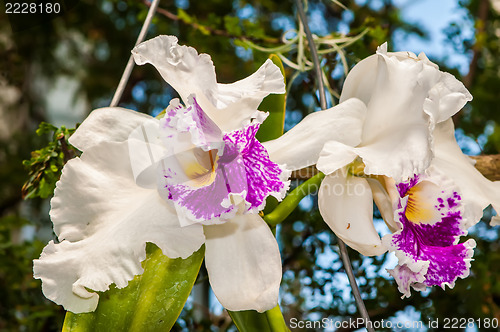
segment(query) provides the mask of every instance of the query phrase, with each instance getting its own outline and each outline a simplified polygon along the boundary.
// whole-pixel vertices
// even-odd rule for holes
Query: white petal
[[[205,226],[206,246],[206,266],[209,276],[210,283],[215,294],[220,302],[226,309],[234,311],[249,310],[255,310],[262,312],[271,309],[277,305],[279,288],[281,277],[281,262],[279,250],[276,240],[266,223],[256,214],[247,214],[245,215],[238,215],[229,221],[221,225]]]
[[[392,200],[386,188],[386,178],[379,177],[379,179],[369,178],[366,179],[372,191],[373,199],[379,210],[386,224],[392,232],[396,231],[398,228],[397,222],[395,221]]]
[[[151,64],[157,69],[165,81],[171,85],[179,94],[186,104],[188,103],[188,97],[192,94],[196,94],[199,103],[202,97],[213,103],[216,101],[212,93],[217,90],[217,85],[214,66],[210,57],[208,54],[200,54],[192,47],[178,45],[178,37],[161,35],[137,45],[132,51],[135,61],[138,65]]]
[[[204,240],[202,227],[198,225],[181,228],[172,206],[160,198],[156,190],[145,189],[136,186],[129,163],[127,143],[102,143],[86,150],[81,157],[72,160],[65,166],[51,203],[51,217],[54,224],[54,229],[61,243],[57,244],[51,242],[44,250],[39,260],[34,261],[34,277],[42,280],[42,289],[46,297],[63,306],[68,310],[76,313],[92,311],[96,308],[99,296],[91,291],[106,291],[113,282],[119,288],[123,288],[136,275],[142,273],[141,261],[145,259],[145,242],[152,242],[159,246],[164,254],[172,258],[187,257],[200,247]]]
[[[137,185],[146,188],[156,188],[157,182],[157,173],[158,163],[165,157],[167,152],[164,144],[160,137],[159,126],[159,120],[151,118],[150,120],[143,123],[131,132],[127,141],[129,151],[130,159],[129,163],[132,167],[133,177]]]
[[[270,94],[281,94],[285,93],[285,87],[283,75],[279,69],[269,58],[255,73],[246,78],[231,84],[218,84],[217,105],[217,110],[208,108],[209,115],[219,126],[223,131],[228,132],[238,129],[255,115],[255,111],[264,98]],[[266,109],[261,109],[261,111],[271,111]]]
[[[325,221],[338,237],[342,239],[345,243],[362,254],[368,256],[379,255],[383,253],[387,250],[382,244],[380,237],[375,229],[373,222],[373,205],[371,189],[366,180],[361,178],[343,175],[344,168],[326,177],[323,181],[320,188],[318,196],[319,209],[321,214]]]
[[[107,107],[94,110],[89,115],[70,138],[69,142],[79,150],[83,151],[101,142],[120,142],[125,141],[133,130],[144,122],[152,118],[151,116],[127,109],[116,107]]]
[[[318,160],[321,152],[326,142],[331,141],[336,141],[344,144],[348,146],[357,146],[360,142],[362,126],[366,110],[365,105],[358,100],[353,98],[327,110],[315,112],[308,115],[292,129],[279,138],[274,140],[263,143],[270,156],[271,160],[279,164],[286,164],[288,169],[295,170],[315,164]]]
[[[432,163],[435,167],[451,178],[457,185],[460,189],[465,203],[465,217],[469,222],[467,227],[474,225],[482,216],[482,210],[491,204],[498,214],[500,211],[500,181],[492,182],[485,178],[473,165],[470,158],[463,154],[456,141],[454,135],[454,127],[451,119],[436,126],[435,133],[435,157]]]
[[[347,165],[357,158],[357,154],[356,149],[352,147],[342,143],[335,141],[326,142],[321,152],[318,160],[316,165],[317,169],[327,175],[332,173],[337,170]]]
[[[347,76],[340,99],[341,102],[349,98],[360,98],[367,106],[367,114],[363,129],[362,144],[358,147],[367,147],[363,152],[368,174],[377,174],[391,176],[398,182],[414,175],[421,173],[429,166],[432,155],[432,132],[435,124],[448,118],[459,110],[471,97],[462,84],[449,74],[442,72],[422,54],[417,57],[410,52],[387,53],[385,44],[375,54],[365,59],[355,66]]]
[[[365,143],[353,150],[362,158],[366,166],[364,170],[366,174],[382,175],[390,177],[399,182],[407,179],[411,177],[415,174],[419,174],[427,168],[432,158],[431,139],[427,130],[420,127],[414,127],[408,126],[380,137],[372,143]]]
[[[160,73],[166,82],[170,84],[179,94],[185,103],[188,104],[189,96],[194,94],[198,103],[211,119],[224,131],[228,132],[240,128],[243,122],[249,120],[254,114],[258,106],[264,97],[271,93],[285,93],[284,79],[278,67],[268,60],[253,75],[232,84],[217,84],[215,70],[210,56],[206,54],[198,54],[194,47],[180,46],[176,37],[172,36],[159,36],[140,44],[132,52],[137,64],[142,65],[146,63],[152,64]]]

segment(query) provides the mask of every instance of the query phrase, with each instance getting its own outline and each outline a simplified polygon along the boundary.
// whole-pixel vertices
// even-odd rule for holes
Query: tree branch
[[[480,173],[488,179],[492,181],[500,181],[500,154],[495,155],[491,155],[473,156],[469,156],[476,161],[475,167]],[[311,166],[292,172],[291,178],[297,180],[306,180],[319,173],[319,172],[315,166]]]
[[[194,22],[189,22],[185,20],[177,15],[163,8],[158,8],[156,12],[160,14],[171,20],[175,21],[179,21],[183,23],[192,27],[193,29],[201,31],[208,31],[211,35],[222,36],[228,38],[236,39],[247,40],[255,42],[265,42],[275,44],[279,44],[281,43],[279,39],[270,37],[261,38],[251,37],[253,36],[236,35],[232,34],[225,30],[219,29],[214,28],[210,26],[204,25]],[[150,4],[148,1],[144,0],[144,3],[149,6]]]

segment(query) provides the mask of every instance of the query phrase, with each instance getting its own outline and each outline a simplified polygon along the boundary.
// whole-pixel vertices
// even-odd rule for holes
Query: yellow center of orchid
[[[409,189],[406,195],[408,198],[405,214],[407,219],[412,222],[417,224],[422,223],[430,223],[435,217],[436,212],[429,196],[429,186],[435,186],[435,185],[425,181],[423,181]]]
[[[184,173],[188,180],[185,184],[195,188],[205,187],[213,183],[216,175],[215,171],[217,166],[218,157],[217,154],[217,150],[211,150],[209,151],[197,151],[188,153],[178,154],[176,157]]]

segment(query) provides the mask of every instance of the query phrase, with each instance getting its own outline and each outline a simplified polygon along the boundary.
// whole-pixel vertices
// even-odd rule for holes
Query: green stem
[[[290,331],[287,326],[279,306],[279,304],[274,308],[262,313],[253,310],[241,311],[227,311],[237,328],[239,332],[288,332]]]
[[[296,207],[303,198],[308,195],[317,191],[321,182],[325,176],[324,174],[320,172],[300,185],[296,188],[289,194],[286,197],[272,212],[264,216],[264,219],[269,225],[274,226],[282,222]]]

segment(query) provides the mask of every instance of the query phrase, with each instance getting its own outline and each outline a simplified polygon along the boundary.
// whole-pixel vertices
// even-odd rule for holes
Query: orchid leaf
[[[186,259],[171,259],[164,255],[160,249],[153,244],[147,243],[147,259],[143,262],[144,274],[135,277],[124,289],[112,288],[108,291],[100,294],[99,304],[95,312],[79,314],[67,312],[62,332],[113,331],[169,331],[179,316],[190,293],[198,274],[205,251],[204,246],[192,255]]]
[[[258,108],[259,110],[270,113],[268,117],[262,124],[256,136],[259,141],[263,142],[278,138],[283,134],[286,104],[286,94],[270,94],[262,101]],[[279,66],[284,78],[285,76],[284,67],[279,57],[272,53],[269,57],[275,65]]]
[[[259,313],[253,310],[243,311],[228,311],[229,315],[240,332],[273,332],[290,331],[287,326],[278,304],[276,307],[263,313]]]

